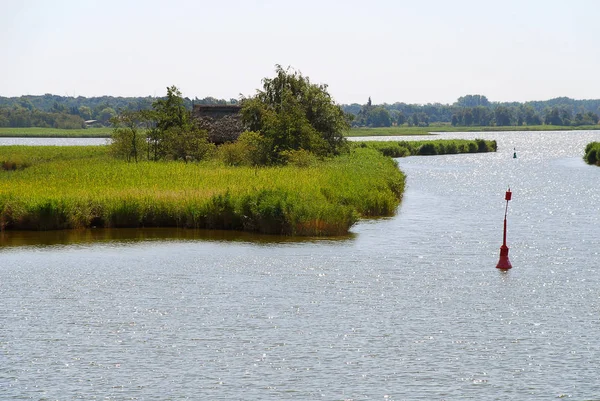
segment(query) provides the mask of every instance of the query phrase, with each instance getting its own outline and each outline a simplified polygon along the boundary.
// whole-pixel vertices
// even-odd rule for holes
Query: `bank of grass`
[[[356,148],[367,148],[376,150],[386,156],[395,158],[408,156],[423,155],[438,155],[468,153],[495,152],[497,149],[497,144],[495,140],[473,139],[475,140],[438,140],[416,141],[355,141],[351,142],[352,146]]]
[[[587,164],[593,165],[600,166],[600,142],[590,142],[586,147],[584,153],[584,159]]]
[[[74,129],[61,129],[36,127],[20,128],[14,128],[0,127],[0,137],[29,137],[52,138],[109,138],[114,130],[110,127],[96,128]]]
[[[198,163],[168,162],[129,163],[112,159],[106,146],[82,147],[0,146],[0,160],[11,167],[0,169],[0,230],[45,230],[99,227],[177,227],[237,230],[273,234],[317,236],[346,234],[351,226],[361,217],[388,216],[393,214],[401,198],[404,187],[404,176],[393,161],[373,149],[357,147],[348,154],[306,167],[228,167],[213,161]]]
[[[442,132],[492,132],[515,131],[548,131],[593,130],[600,130],[600,125],[574,126],[560,126],[546,125],[524,126],[486,126],[464,127],[455,127],[449,124],[438,124],[425,127],[405,126],[370,128],[353,128],[345,135],[349,137],[391,136],[429,135]]]

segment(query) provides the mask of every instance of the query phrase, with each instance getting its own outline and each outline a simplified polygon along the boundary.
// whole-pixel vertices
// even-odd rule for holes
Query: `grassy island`
[[[42,147],[9,146],[0,148],[0,160],[4,168],[0,173],[0,229],[5,230],[43,230],[100,227],[180,227],[240,230],[274,234],[297,235],[344,235],[359,217],[392,215],[400,200],[404,186],[404,175],[398,170],[394,161],[370,149],[355,149],[347,154],[306,167],[284,166],[254,168],[250,167],[228,167],[213,161],[195,163],[173,162],[142,162],[134,164],[110,158],[107,147]]]
[[[228,166],[216,160],[188,163],[177,161],[131,163],[111,157],[108,146],[57,147],[53,146],[0,146],[0,230],[46,230],[100,227],[171,227],[237,230],[272,234],[318,236],[344,235],[359,218],[393,215],[402,197],[406,178],[392,159],[383,155],[399,156],[388,150],[409,149],[407,154],[431,154],[431,148],[438,151],[434,154],[495,151],[495,141],[467,141],[439,140],[425,143],[412,143],[406,148],[397,143],[367,142],[352,144],[349,153],[315,162],[307,166],[292,165],[264,167]]]
[[[242,102],[240,116],[244,132],[229,120],[220,121],[220,132],[238,131],[229,140],[210,140],[208,129],[185,108],[181,92],[174,86],[167,88],[167,96],[153,102],[151,110],[125,111],[112,119],[111,144],[106,146],[63,147],[43,146],[0,146],[0,230],[52,230],[103,227],[167,227],[236,230],[281,235],[330,236],[346,234],[354,223],[361,218],[393,215],[401,199],[405,183],[405,176],[390,157],[496,151],[496,141],[445,140],[421,142],[351,143],[344,136],[350,128],[349,117],[333,101],[325,85],[316,85],[296,71],[276,66],[276,77],[263,79],[263,89]]]

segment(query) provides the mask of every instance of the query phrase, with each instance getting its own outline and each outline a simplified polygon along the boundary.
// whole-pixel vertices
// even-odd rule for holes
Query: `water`
[[[74,233],[5,233],[0,254],[0,399],[206,400],[397,400],[600,399],[600,272],[600,192],[600,168],[585,165],[581,158],[586,143],[600,140],[600,132],[492,133],[442,135],[498,139],[498,153],[406,158],[398,160],[408,179],[406,194],[395,218],[360,222],[349,237],[320,240],[167,230],[88,231],[78,235]],[[505,272],[495,269],[501,244],[505,191],[510,184],[513,195],[508,214],[508,243],[513,269]]]
[[[51,145],[52,146],[76,146],[99,145],[105,145],[111,140],[107,138],[46,138],[24,137],[0,137],[0,146],[13,145],[43,146]]]

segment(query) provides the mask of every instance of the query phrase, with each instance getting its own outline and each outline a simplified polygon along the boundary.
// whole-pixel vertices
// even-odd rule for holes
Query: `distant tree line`
[[[340,106],[344,112],[353,117],[352,126],[367,127],[387,127],[395,125],[424,126],[434,123],[445,123],[457,126],[505,126],[548,125],[565,126],[594,125],[598,123],[600,111],[600,100],[578,100],[562,97],[545,101],[513,102],[491,102],[483,95],[465,95],[452,104],[430,103],[422,105],[396,102],[392,104],[373,104],[370,98],[364,105],[355,103]],[[86,126],[85,121],[95,120],[94,125],[109,126],[112,118],[126,111],[151,110],[154,103],[160,97],[72,97],[47,94],[39,96],[0,97],[0,127],[30,127],[81,128]],[[232,99],[227,100],[210,97],[191,99],[186,97],[182,99],[184,109],[191,110],[194,104],[238,104],[240,100]]]
[[[110,96],[94,97],[69,97],[46,94],[38,96],[0,97],[0,127],[45,127],[67,129],[84,128],[86,121],[95,120],[93,125],[104,126],[110,126],[112,118],[125,111],[131,112],[143,110],[151,110],[155,101],[165,98],[149,97],[114,97]],[[201,99],[192,99],[185,97],[183,101],[183,106],[190,111],[194,104],[237,104],[239,100],[233,99],[227,100],[208,97]]]
[[[401,103],[373,105],[370,97],[365,105],[356,104],[342,105],[344,111],[354,116],[352,125],[360,127],[387,127],[395,125],[427,126],[431,123],[449,123],[455,126],[504,126],[545,125],[568,126],[593,125],[598,124],[600,109],[600,100],[576,100],[564,97],[543,101],[535,101],[522,103],[514,102],[507,103],[491,102],[483,95],[468,95],[459,98],[453,105],[447,105],[438,103],[421,105]]]

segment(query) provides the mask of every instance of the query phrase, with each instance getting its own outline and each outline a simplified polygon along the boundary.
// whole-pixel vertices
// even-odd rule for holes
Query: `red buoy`
[[[508,255],[509,249],[506,244],[507,220],[507,215],[508,201],[510,201],[512,197],[512,194],[509,188],[505,196],[506,204],[504,220],[503,245],[500,248],[500,256],[499,261],[496,267],[497,269],[507,270],[512,268]]]

